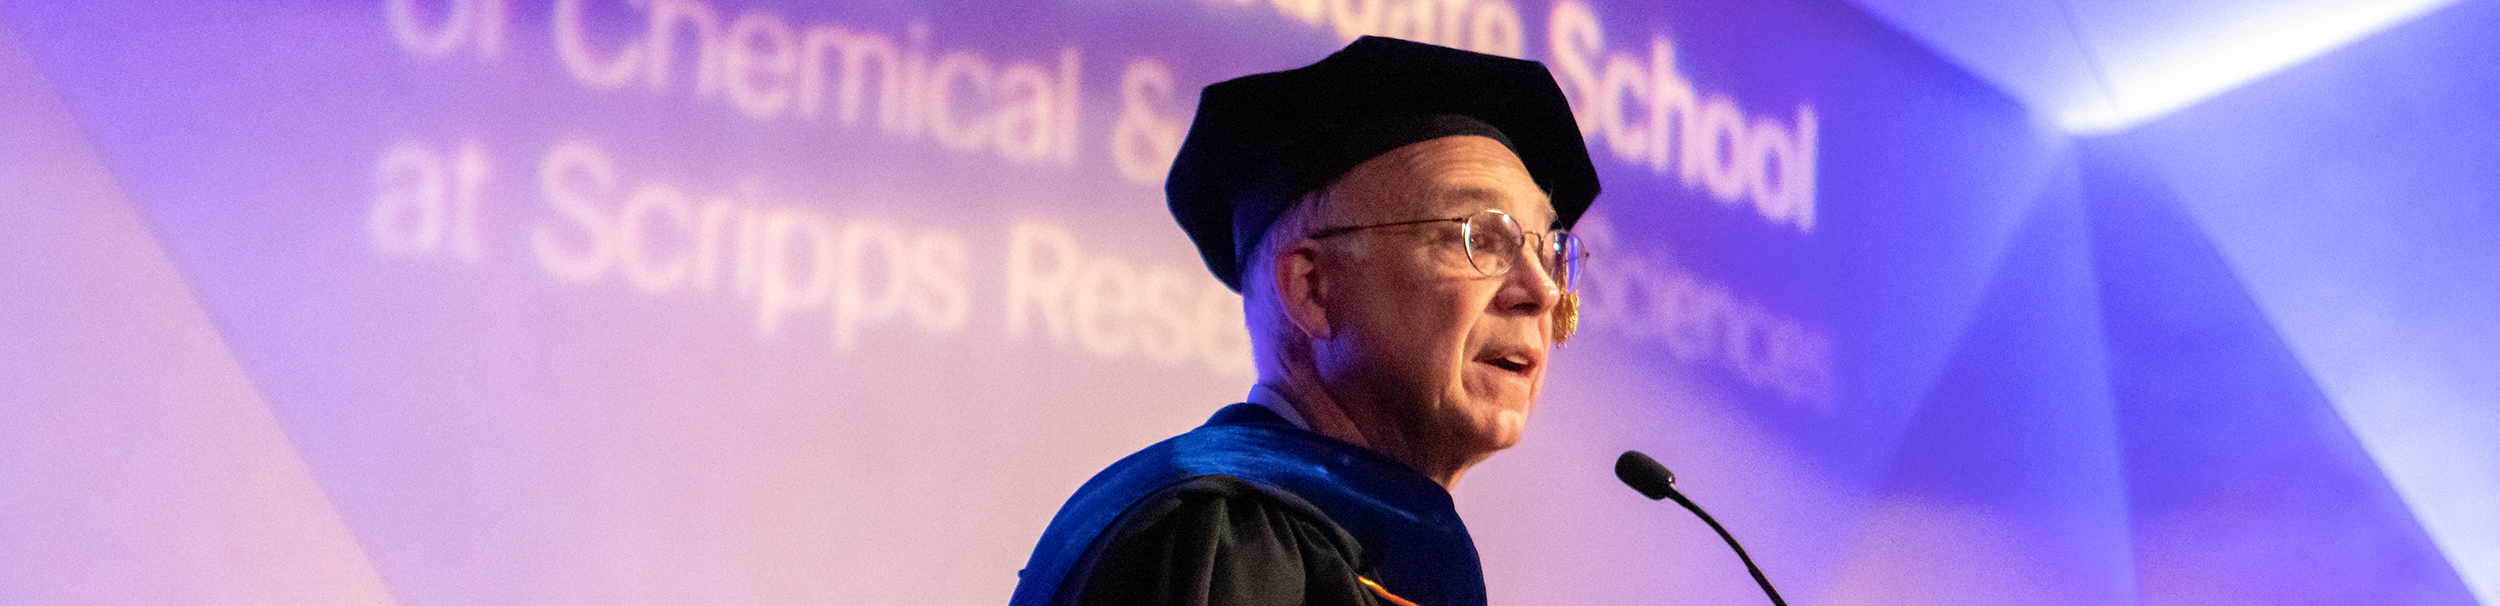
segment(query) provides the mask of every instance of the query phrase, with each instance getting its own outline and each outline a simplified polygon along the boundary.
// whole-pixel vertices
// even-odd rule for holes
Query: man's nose
[[[1499,307],[1529,314],[1539,314],[1551,309],[1560,298],[1564,286],[1559,278],[1532,254],[1528,245],[1514,251],[1509,270],[1505,275],[1503,288],[1497,295],[1496,303]]]

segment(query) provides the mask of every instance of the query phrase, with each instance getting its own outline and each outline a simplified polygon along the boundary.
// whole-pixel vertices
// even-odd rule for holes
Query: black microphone
[[[1626,451],[1619,458],[1615,467],[1616,475],[1626,484],[1652,500],[1670,498],[1695,514],[1712,528],[1732,547],[1769,598],[1777,606],[1787,605],[1761,570],[1751,559],[1740,543],[1711,516],[1676,489],[1672,472],[1654,459],[1638,451]]]

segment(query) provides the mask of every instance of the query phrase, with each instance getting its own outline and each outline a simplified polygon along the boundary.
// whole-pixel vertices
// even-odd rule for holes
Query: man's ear
[[[1328,338],[1332,335],[1324,303],[1325,285],[1320,273],[1317,257],[1319,250],[1306,241],[1285,249],[1273,262],[1274,274],[1273,278],[1279,301],[1291,322],[1308,338],[1316,340]]]

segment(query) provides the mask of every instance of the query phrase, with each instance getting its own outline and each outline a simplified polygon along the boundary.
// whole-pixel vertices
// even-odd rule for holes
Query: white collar
[[[1291,424],[1306,431],[1311,431],[1310,425],[1283,395],[1263,384],[1254,384],[1245,401],[1250,403],[1260,405],[1274,412]]]

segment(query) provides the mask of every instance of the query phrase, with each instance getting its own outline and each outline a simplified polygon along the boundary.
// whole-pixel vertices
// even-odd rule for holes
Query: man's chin
[[[1525,413],[1521,411],[1504,410],[1493,413],[1491,418],[1474,419],[1468,430],[1469,434],[1461,439],[1474,450],[1488,454],[1515,446],[1524,434]]]

